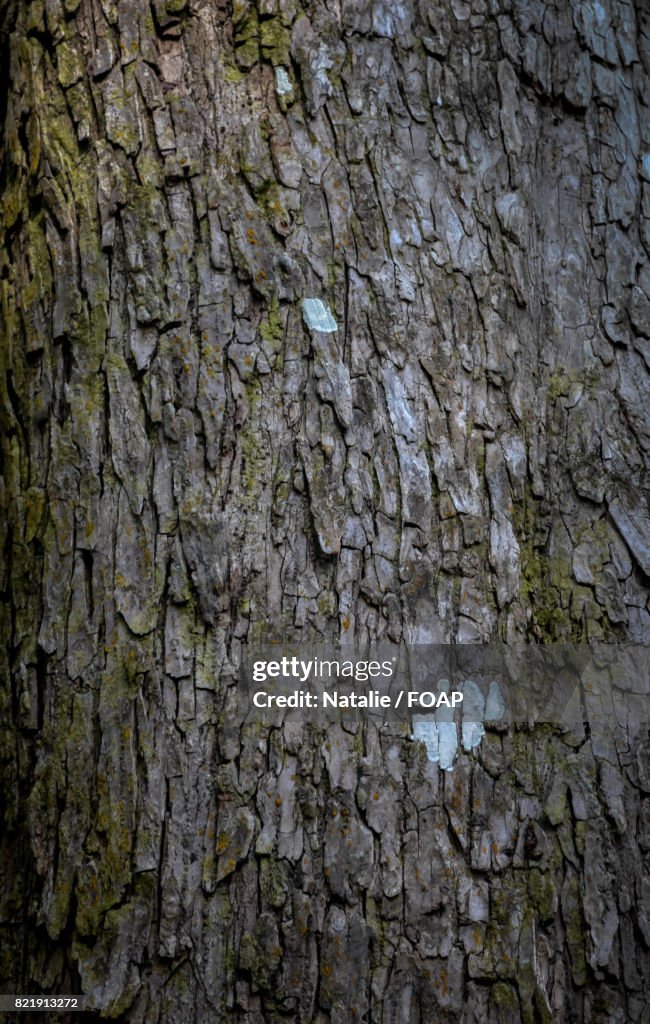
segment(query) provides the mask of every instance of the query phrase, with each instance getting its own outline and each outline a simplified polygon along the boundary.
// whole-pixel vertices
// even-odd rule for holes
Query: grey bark
[[[236,682],[243,644],[264,638],[413,642],[649,640],[650,544],[648,493],[650,133],[650,28],[644,3],[483,0],[320,0],[36,0],[0,6],[10,79],[3,134],[0,278],[3,339],[0,374],[2,546],[2,983],[4,991],[83,991],[98,1016],[135,1022],[648,1021],[650,774],[644,716],[619,725],[613,747],[599,748],[589,719],[582,733],[489,731],[479,748],[442,773],[418,743],[365,730],[264,734],[232,728],[222,715],[226,690]],[[339,329],[330,335],[309,329],[300,304],[310,297],[329,307]]]

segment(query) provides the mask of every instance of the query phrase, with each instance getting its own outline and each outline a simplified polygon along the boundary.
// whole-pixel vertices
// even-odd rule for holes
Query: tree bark
[[[554,5],[527,0],[36,0],[20,3],[0,3],[10,88],[3,113],[1,455],[2,810],[2,991],[81,992],[98,1016],[132,1022],[417,1022],[648,1021],[650,993],[650,782],[646,694],[602,745],[587,707],[582,729],[494,730],[444,772],[418,742],[374,729],[237,730],[224,721],[224,699],[237,681],[243,646],[264,639],[392,644],[650,640],[648,495],[650,124],[650,24],[643,0],[572,0]],[[328,309],[337,330],[317,330]]]

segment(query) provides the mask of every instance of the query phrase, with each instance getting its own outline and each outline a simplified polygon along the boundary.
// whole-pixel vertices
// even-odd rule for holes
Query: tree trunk
[[[237,729],[224,721],[224,699],[237,683],[243,645],[267,639],[391,644],[650,641],[648,489],[650,125],[650,25],[643,0],[437,0],[3,0],[3,66],[11,84],[4,114],[1,391],[3,808],[1,978],[3,992],[81,992],[100,1017],[161,1024],[196,1022],[638,1022],[650,1020],[650,782],[646,695],[603,743],[587,706],[581,728],[492,729],[445,772],[416,740],[374,728]]]

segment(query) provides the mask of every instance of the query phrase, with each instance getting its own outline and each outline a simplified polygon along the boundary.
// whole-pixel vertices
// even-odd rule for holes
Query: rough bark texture
[[[647,1021],[650,983],[650,780],[646,723],[638,709],[605,746],[589,722],[582,733],[493,731],[448,773],[427,761],[423,745],[374,731],[239,733],[220,718],[225,689],[236,681],[242,643],[266,637],[453,642],[650,639],[648,482],[650,137],[650,32],[644,0],[330,0],[3,0],[3,72],[12,81],[4,118],[1,291],[2,729],[3,790],[1,975],[4,991],[84,991],[98,1015],[135,1022],[382,1022]],[[300,310],[304,298],[322,299],[339,325],[335,334],[310,330]]]

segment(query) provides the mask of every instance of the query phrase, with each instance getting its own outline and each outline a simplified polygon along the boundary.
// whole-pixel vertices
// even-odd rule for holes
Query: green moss
[[[271,907],[278,908],[283,906],[287,899],[288,888],[284,878],[282,867],[277,860],[264,857],[260,863],[260,889],[262,896]]]
[[[56,165],[74,175],[75,165],[79,157],[78,144],[73,125],[66,106],[60,97],[55,97],[48,109],[48,118],[42,124],[42,132],[47,144],[47,153],[49,160],[56,152]]]
[[[240,434],[241,453],[240,506],[255,516],[259,517],[259,501],[269,470],[269,454],[259,439],[263,434],[260,421],[262,383],[258,374],[254,373],[244,385],[248,408],[248,413]]]
[[[279,314],[279,302],[277,295],[273,295],[268,305],[266,312],[266,316],[263,317],[259,327],[260,336],[274,349],[283,341],[285,334],[285,326]]]
[[[25,503],[25,541],[28,543],[32,541],[38,532],[43,519],[43,514],[45,507],[45,494],[42,489],[35,487],[30,487],[25,493],[24,497]]]
[[[282,23],[279,17],[262,20],[259,25],[262,56],[276,65],[290,66],[290,32]]]
[[[565,370],[557,368],[550,376],[547,388],[547,397],[551,402],[555,402],[558,398],[568,395],[570,387],[573,382],[572,375]]]
[[[243,72],[233,65],[225,64],[223,71],[223,76],[225,81],[230,84],[236,84],[244,80],[246,76],[244,72]]]
[[[485,442],[481,439],[478,446],[476,457],[476,465],[477,471],[480,476],[484,476],[486,463],[485,446]]]
[[[555,640],[579,640],[582,635],[581,624],[572,620],[570,609],[572,592],[575,584],[571,575],[572,567],[569,559],[565,555],[549,556],[537,537],[539,524],[542,519],[540,503],[527,489],[522,500],[513,506],[513,524],[520,548],[520,599],[523,605],[529,605],[532,612],[532,630],[537,639],[548,642]]]
[[[69,87],[83,78],[84,74],[84,64],[77,48],[66,41],[62,41],[56,48],[57,71],[60,84],[65,88]]]
[[[557,894],[553,878],[549,872],[543,872],[533,868],[528,875],[528,886],[530,897],[542,920],[549,921],[554,919],[557,906]]]
[[[275,181],[266,181],[262,187],[257,190],[256,197],[257,201],[263,212],[265,219],[272,224],[282,218],[289,222],[290,218],[283,200],[282,191]],[[266,130],[262,130],[263,136]]]
[[[44,0],[32,0],[25,12],[25,32],[26,36],[37,36],[45,32],[44,5]]]
[[[29,287],[23,293],[22,303],[30,302],[29,291],[30,286],[34,288],[36,295],[31,297],[32,299],[44,296],[50,292],[52,284],[52,271],[49,250],[45,235],[45,221],[43,216],[31,218],[27,226],[28,238],[27,252],[32,280]]]
[[[502,982],[498,982],[491,988],[491,1000],[497,1007],[515,1010],[519,1010],[519,1001],[513,987]]]
[[[326,618],[333,617],[337,611],[337,601],[335,595],[328,591],[322,591],[319,595],[317,601],[318,612]]]
[[[235,2],[234,7],[234,15],[235,31],[234,35],[235,51],[235,59],[238,67],[244,70],[248,70],[259,60],[260,50],[260,38],[259,23],[257,11],[254,7],[244,13],[244,5]]]
[[[563,916],[565,927],[566,944],[569,950],[573,980],[576,985],[580,986],[586,983],[587,976],[586,953],[586,934],[580,902],[579,882],[576,875],[572,874],[567,877],[563,892]]]
[[[586,388],[592,388],[598,384],[600,377],[594,367],[575,369],[557,367],[550,376],[547,387],[547,396],[552,403],[561,397],[568,397],[573,386],[582,384]]]

